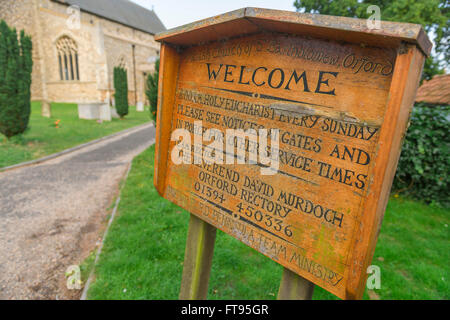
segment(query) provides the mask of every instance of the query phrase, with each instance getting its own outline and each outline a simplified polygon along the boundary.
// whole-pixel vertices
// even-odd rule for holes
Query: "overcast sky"
[[[207,0],[131,0],[134,2],[149,9],[153,6],[154,10],[165,26],[168,29],[213,16],[244,7],[256,7],[274,9],[294,11],[295,9],[293,5],[294,0]]]

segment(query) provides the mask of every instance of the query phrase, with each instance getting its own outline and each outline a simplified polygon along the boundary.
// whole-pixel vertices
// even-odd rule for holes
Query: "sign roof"
[[[383,47],[397,47],[400,41],[416,44],[427,56],[431,53],[432,44],[421,25],[416,24],[381,21],[381,29],[368,29],[367,19],[361,19],[284,11],[249,7],[240,9],[185,25],[162,32],[156,35],[155,40],[182,46],[204,43],[222,39],[265,31],[280,32],[299,35],[308,35],[312,37],[325,38],[333,37],[334,40],[355,43],[363,43],[367,45],[375,45]]]

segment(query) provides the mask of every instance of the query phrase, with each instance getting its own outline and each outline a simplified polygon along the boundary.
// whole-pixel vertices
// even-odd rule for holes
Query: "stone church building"
[[[145,88],[145,77],[154,71],[154,64],[159,55],[160,45],[153,40],[155,34],[166,29],[155,13],[127,0],[0,0],[0,18],[19,30],[23,29],[32,37],[33,49],[32,100],[44,101],[43,106],[51,102],[86,103],[113,103],[113,69],[116,65],[125,67],[128,73],[129,101],[131,105],[142,105],[146,103]]]

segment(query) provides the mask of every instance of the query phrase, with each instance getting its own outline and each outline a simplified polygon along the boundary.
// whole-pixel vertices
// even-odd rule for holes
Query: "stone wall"
[[[102,97],[100,90],[105,89],[107,84],[106,63],[105,53],[102,47],[102,34],[98,22],[90,18],[88,14],[81,13],[81,22],[79,28],[69,28],[69,15],[67,9],[68,7],[51,1],[47,1],[47,6],[40,7],[40,18],[43,23],[43,27],[45,36],[42,40],[46,59],[47,88],[49,100],[59,102],[100,102]],[[79,70],[80,80],[61,80],[59,70],[58,53],[56,47],[56,43],[62,36],[67,36],[76,42],[78,52]]]
[[[135,91],[137,87],[136,97],[138,102],[145,102],[146,99],[144,90],[145,86],[144,75],[154,71],[154,60],[157,55],[159,57],[160,44],[155,41],[152,35],[117,24],[107,20],[102,19],[102,25],[105,37],[105,47],[108,63],[108,78],[110,79],[109,90],[113,91],[113,69],[124,60],[128,76],[128,85],[130,93],[130,104],[135,104]]]

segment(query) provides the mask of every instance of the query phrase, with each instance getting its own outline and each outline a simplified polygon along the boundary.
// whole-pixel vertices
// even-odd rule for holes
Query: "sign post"
[[[282,265],[284,269],[278,299],[310,299],[315,284],[343,299],[360,299],[364,291],[368,268],[371,262],[419,81],[426,56],[430,53],[431,44],[421,26],[403,23],[381,22],[381,29],[370,29],[365,20],[252,8],[245,8],[163,32],[155,37],[162,43],[161,55],[154,183],[160,195],[191,212],[191,216],[180,299],[205,299],[215,240],[216,227]]]
[[[213,226],[191,214],[189,225],[188,237],[187,238],[183,272],[180,292],[179,296],[180,300],[205,300],[207,296],[208,286],[214,248],[216,233],[216,228]]]
[[[311,300],[313,295],[314,287],[315,285],[311,282],[300,276],[294,273],[288,269],[284,268],[280,286],[277,299],[280,300]]]

